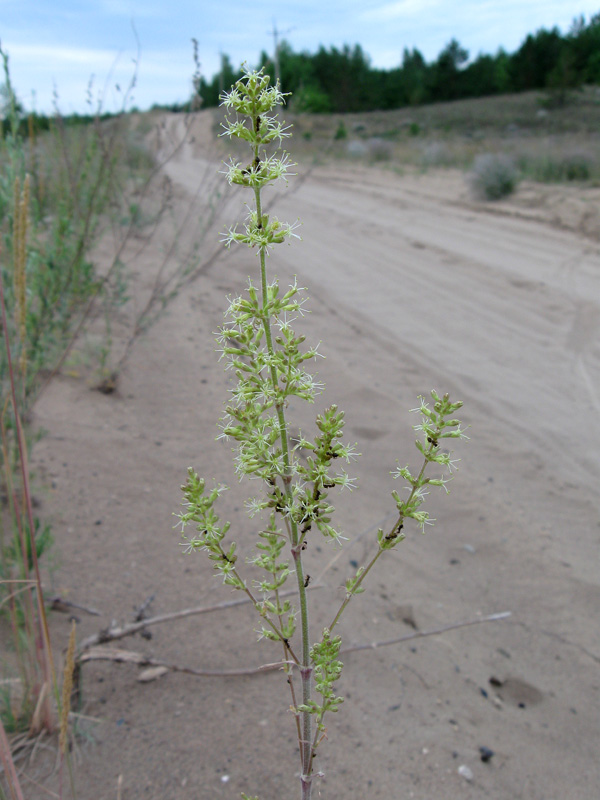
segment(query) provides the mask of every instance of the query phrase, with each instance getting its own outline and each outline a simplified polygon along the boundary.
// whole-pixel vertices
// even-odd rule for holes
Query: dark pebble
[[[481,761],[485,763],[488,763],[494,755],[494,751],[489,748],[485,746],[480,746],[479,749]]]
[[[358,566],[359,566],[357,561],[353,559],[351,559],[349,563],[353,568],[358,568]]]

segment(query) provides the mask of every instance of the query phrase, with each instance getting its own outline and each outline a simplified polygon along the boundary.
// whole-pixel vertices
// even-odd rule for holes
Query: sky
[[[292,0],[283,3],[272,0],[57,0],[0,0],[0,43],[9,60],[12,84],[25,109],[51,113],[55,101],[63,114],[91,112],[100,102],[105,111],[119,111],[123,106],[147,109],[154,103],[186,102],[190,96],[194,66],[191,39],[197,38],[202,72],[209,79],[219,70],[220,52],[229,55],[235,67],[244,61],[256,66],[261,51],[274,52],[274,30],[297,51],[360,44],[374,67],[388,69],[400,64],[404,47],[420,49],[427,61],[432,61],[453,37],[475,57],[480,53],[495,53],[500,46],[510,53],[518,48],[528,33],[557,26],[564,35],[576,16],[600,13],[600,0],[363,0]]]

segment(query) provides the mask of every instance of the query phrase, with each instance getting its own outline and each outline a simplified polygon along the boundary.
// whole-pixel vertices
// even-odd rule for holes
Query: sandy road
[[[468,457],[476,459],[476,469],[483,469],[487,459],[501,461],[512,473],[511,497],[535,504],[528,481],[532,467],[544,471],[544,480],[556,487],[576,485],[598,513],[600,426],[597,422],[600,384],[600,246],[571,231],[553,229],[549,225],[519,217],[507,203],[501,214],[492,206],[482,209],[470,203],[456,176],[454,197],[445,196],[443,179],[437,195],[435,181],[423,177],[399,177],[377,170],[334,170],[313,176],[286,205],[287,218],[296,213],[303,222],[303,243],[285,251],[286,267],[299,274],[330,309],[359,326],[362,333],[351,341],[356,360],[377,346],[384,351],[393,383],[401,381],[402,365],[408,364],[416,371],[418,391],[448,383],[455,394],[465,399],[474,442]],[[578,563],[584,577],[597,579],[597,565],[584,558]],[[598,541],[598,529],[580,532],[590,546]],[[565,500],[559,499],[555,510],[546,509],[551,519]]]
[[[352,468],[361,489],[340,502],[339,525],[352,539],[389,514],[394,460],[414,463],[410,409],[433,386],[463,400],[471,441],[457,444],[462,465],[449,498],[431,496],[431,511],[440,520],[425,538],[413,531],[350,611],[342,632],[346,641],[371,641],[407,633],[407,612],[419,629],[510,609],[512,620],[424,640],[416,646],[348,656],[340,690],[349,698],[334,721],[319,766],[328,775],[319,786],[319,798],[447,800],[546,800],[556,796],[595,799],[599,780],[597,748],[600,583],[597,554],[600,535],[598,394],[600,381],[600,243],[556,226],[535,208],[529,213],[517,200],[484,207],[470,202],[462,177],[452,172],[410,175],[340,163],[315,168],[298,187],[277,194],[274,211],[281,219],[302,221],[302,241],[276,250],[268,264],[284,283],[297,279],[309,289],[311,317],[301,321],[327,358],[316,366],[328,390],[315,409],[289,409],[299,425],[307,427],[325,402],[336,402],[347,411],[347,440],[356,440],[363,455]],[[55,512],[61,560],[57,581],[60,591],[112,618],[126,619],[132,605],[157,590],[157,613],[230,596],[215,589],[208,563],[182,558],[170,528],[180,483],[190,462],[216,480],[227,479],[228,451],[210,442],[228,384],[213,350],[212,332],[219,324],[227,293],[238,293],[258,262],[241,247],[200,274],[135,348],[116,397],[106,398],[67,378],[56,381],[40,404],[37,418],[49,433],[36,448],[38,460],[57,485],[46,507]],[[122,774],[131,797],[209,800],[259,793],[262,800],[296,798],[285,776],[296,768],[291,720],[279,710],[289,702],[275,675],[253,679],[200,681],[172,674],[157,684],[139,685],[131,668],[97,665],[85,669],[86,711],[105,720],[80,770],[79,800],[114,798],[117,774]],[[248,619],[237,611],[221,623],[210,617],[181,628],[158,627],[152,642],[133,641],[131,648],[193,666],[231,667],[274,658],[248,639]],[[368,535],[348,543],[327,574],[325,591],[315,593],[315,619],[328,616],[344,577],[371,552]],[[196,146],[182,150],[167,166],[184,214],[207,166]],[[242,545],[255,535],[232,491],[224,504]],[[307,551],[307,569],[315,576],[335,553],[314,541]],[[234,222],[244,199],[233,195],[218,226]],[[496,752],[489,765],[478,760],[482,744]],[[476,776],[469,784],[456,771],[465,762]],[[99,629],[96,619],[82,621],[82,635]],[[151,253],[138,269],[152,272]]]

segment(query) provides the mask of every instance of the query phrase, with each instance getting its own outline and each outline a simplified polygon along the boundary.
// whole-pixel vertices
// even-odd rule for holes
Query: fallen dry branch
[[[252,668],[242,668],[229,670],[209,669],[196,669],[169,663],[159,659],[155,659],[138,652],[106,647],[89,645],[79,658],[80,663],[101,660],[106,660],[122,663],[131,663],[158,670],[145,677],[140,677],[142,681],[154,680],[169,671],[180,672],[201,677],[232,677],[253,675],[282,668],[284,662],[279,661]],[[351,645],[341,649],[340,655],[361,650],[372,649],[405,642],[410,640],[438,635],[449,631],[482,623],[505,620],[511,616],[511,612],[502,612],[466,621],[453,623],[433,629],[417,631],[392,639],[375,642]],[[227,606],[236,605],[244,601],[235,601],[227,604],[203,608],[203,611],[210,611]],[[192,613],[202,613],[195,609],[188,609]],[[163,615],[171,618],[175,615]],[[293,662],[285,662],[294,666]],[[178,612],[179,616],[185,612]]]
[[[254,668],[246,668],[227,670],[195,669],[169,663],[159,659],[155,659],[133,651],[98,646],[89,649],[79,657],[81,663],[100,660],[107,660],[119,663],[133,663],[143,667],[162,668],[166,671],[180,672],[202,677],[233,677],[250,675],[281,668],[284,662],[279,661]],[[157,673],[154,677],[158,677],[165,672]]]
[[[498,621],[506,619],[511,616],[511,612],[507,611],[476,618],[468,621],[453,623],[438,628],[421,631],[417,630],[405,635],[391,639],[377,642],[356,644],[341,649],[340,654],[369,649],[375,649],[382,647],[405,642],[410,640],[437,635],[456,629],[470,626],[482,623]]]
[[[226,609],[250,603],[249,598],[245,597],[238,600],[228,601],[208,606],[202,606],[185,609],[144,619],[140,621],[119,626],[114,624],[84,639],[79,646],[79,661],[83,660],[81,654],[93,647],[130,636],[150,626],[187,617]],[[279,594],[281,598],[295,593],[294,589]],[[308,588],[312,590],[323,587],[316,583]]]

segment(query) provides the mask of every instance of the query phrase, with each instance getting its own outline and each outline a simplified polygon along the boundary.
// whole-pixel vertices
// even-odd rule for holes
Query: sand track
[[[343,630],[349,642],[382,639],[407,632],[406,605],[420,628],[510,609],[511,621],[459,631],[409,646],[349,655],[340,689],[349,698],[331,724],[320,766],[326,774],[316,798],[537,799],[556,797],[595,799],[600,778],[597,755],[600,584],[598,568],[599,510],[600,246],[596,240],[556,225],[551,214],[526,210],[516,199],[492,207],[471,203],[461,177],[454,173],[400,176],[388,171],[335,164],[316,168],[296,190],[279,198],[276,213],[282,219],[302,219],[302,242],[277,250],[269,264],[285,284],[297,275],[311,297],[310,334],[328,358],[317,367],[328,388],[324,402],[336,402],[346,410],[347,436],[364,453],[354,470],[360,486],[340,513],[340,525],[354,537],[391,511],[389,472],[396,461],[416,463],[408,411],[432,386],[463,399],[471,440],[460,448],[461,468],[449,498],[431,498],[437,525],[422,538],[415,529],[358,600]],[[134,606],[156,591],[155,613],[231,597],[211,580],[210,567],[199,557],[182,557],[172,523],[187,465],[234,486],[224,504],[241,546],[252,539],[252,526],[240,508],[248,490],[232,480],[228,449],[211,441],[228,384],[214,353],[211,334],[220,322],[225,293],[238,292],[258,261],[242,250],[214,264],[174,301],[164,316],[136,346],[116,396],[104,397],[67,376],[56,380],[37,407],[37,420],[49,433],[36,447],[36,464],[54,486],[42,503],[53,519],[60,565],[53,574],[53,591],[103,611],[103,620],[81,618],[81,637],[112,620],[130,620]],[[130,665],[86,665],[83,686],[86,713],[104,720],[93,727],[78,770],[79,800],[116,798],[117,775],[123,774],[123,798],[237,798],[242,790],[266,800],[295,798],[285,776],[296,771],[292,724],[281,679],[275,674],[239,679],[197,679],[175,674],[143,686]],[[128,647],[184,665],[225,668],[274,660],[278,654],[253,640],[251,614],[232,611],[155,630],[153,640],[134,639]],[[205,165],[201,148],[187,148],[168,167],[183,209]],[[327,575],[330,588],[314,594],[317,612],[327,612],[350,565],[370,552],[366,535],[344,553]],[[316,541],[309,546],[309,572],[336,552]],[[54,616],[55,641],[66,639],[67,620]],[[476,776],[471,784],[456,773],[459,765],[468,764]],[[151,273],[156,255],[146,252],[139,271]],[[480,745],[496,752],[488,765],[479,760]],[[301,409],[298,424],[308,427],[314,412]]]

